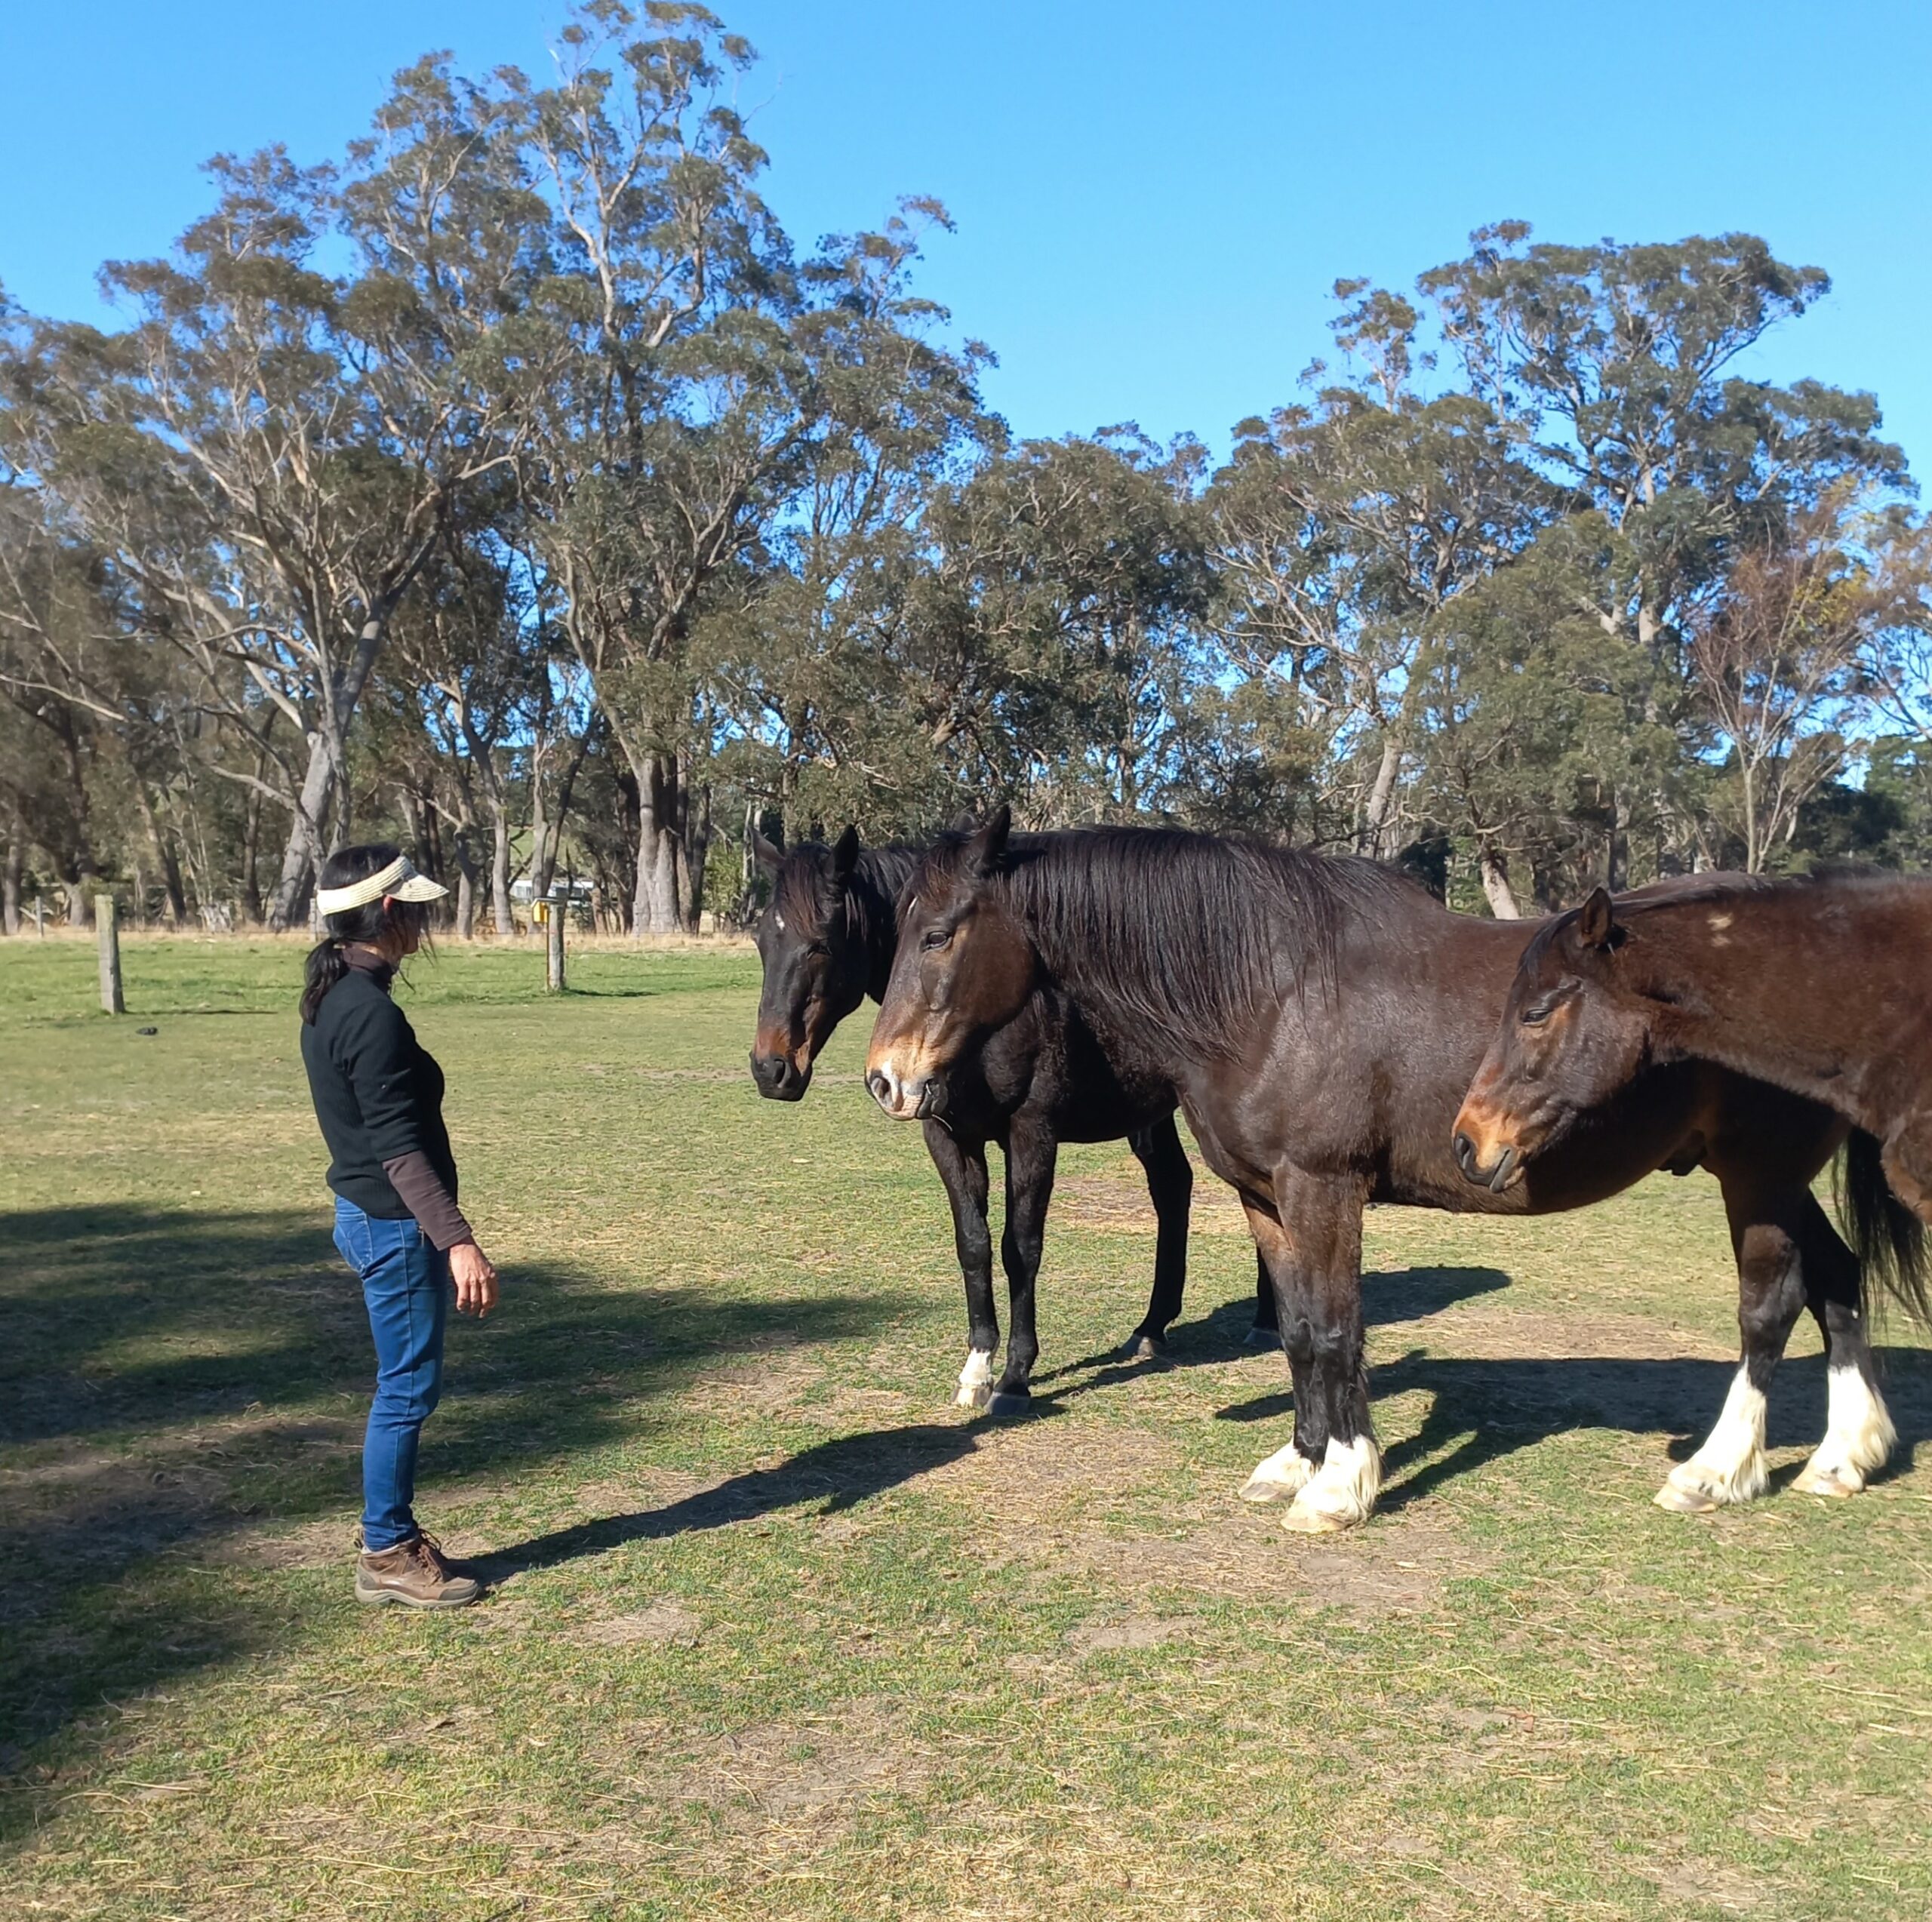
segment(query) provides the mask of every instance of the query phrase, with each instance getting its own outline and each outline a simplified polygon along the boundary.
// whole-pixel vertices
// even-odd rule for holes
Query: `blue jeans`
[[[415,1220],[374,1218],[340,1195],[336,1198],[334,1244],[361,1282],[377,1353],[377,1380],[365,1434],[362,1460],[365,1499],[362,1527],[365,1549],[374,1553],[413,1538],[419,1530],[411,1509],[420,1430],[440,1398],[445,1330],[451,1293],[448,1256],[436,1249]]]

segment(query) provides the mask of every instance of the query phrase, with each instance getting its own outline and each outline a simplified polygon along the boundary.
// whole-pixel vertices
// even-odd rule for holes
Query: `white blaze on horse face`
[[[1380,1450],[1371,1437],[1364,1435],[1348,1443],[1331,1437],[1320,1470],[1300,1492],[1281,1522],[1284,1528],[1297,1533],[1325,1533],[1360,1524],[1372,1513],[1380,1490],[1382,1467]]]
[[[983,1407],[989,1399],[993,1373],[992,1352],[975,1349],[970,1350],[959,1375],[955,1405],[968,1408]]]
[[[1710,1435],[1694,1456],[1673,1468],[1655,1499],[1657,1505],[1681,1512],[1697,1512],[1752,1500],[1764,1493],[1769,1484],[1768,1466],[1764,1452],[1767,1403],[1762,1392],[1752,1386],[1743,1367],[1734,1375],[1724,1407]]]
[[[1292,1441],[1258,1464],[1238,1493],[1241,1499],[1257,1504],[1291,1501],[1312,1478],[1316,1466]]]
[[[1869,1476],[1887,1461],[1897,1442],[1896,1432],[1884,1404],[1862,1371],[1854,1366],[1828,1370],[1828,1425],[1826,1436],[1792,1486],[1800,1492],[1841,1497],[1862,1491]]]

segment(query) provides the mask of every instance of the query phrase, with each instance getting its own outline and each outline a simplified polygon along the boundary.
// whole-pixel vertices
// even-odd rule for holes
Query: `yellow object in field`
[[[546,924],[549,918],[550,905],[547,899],[540,899],[531,903],[531,912],[533,921],[540,925]]]

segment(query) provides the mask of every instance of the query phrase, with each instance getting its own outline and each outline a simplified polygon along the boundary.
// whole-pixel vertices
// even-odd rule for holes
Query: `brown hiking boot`
[[[381,1551],[359,1553],[355,1581],[355,1600],[368,1605],[400,1604],[416,1608],[435,1609],[463,1607],[478,1601],[483,1591],[480,1581],[458,1572],[445,1559],[435,1539],[420,1531],[415,1537]]]

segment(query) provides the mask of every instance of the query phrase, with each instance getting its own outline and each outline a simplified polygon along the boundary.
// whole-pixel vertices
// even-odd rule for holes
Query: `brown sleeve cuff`
[[[438,1250],[446,1250],[460,1243],[474,1241],[473,1233],[453,1198],[423,1153],[414,1150],[383,1163],[384,1172],[401,1198]]]

